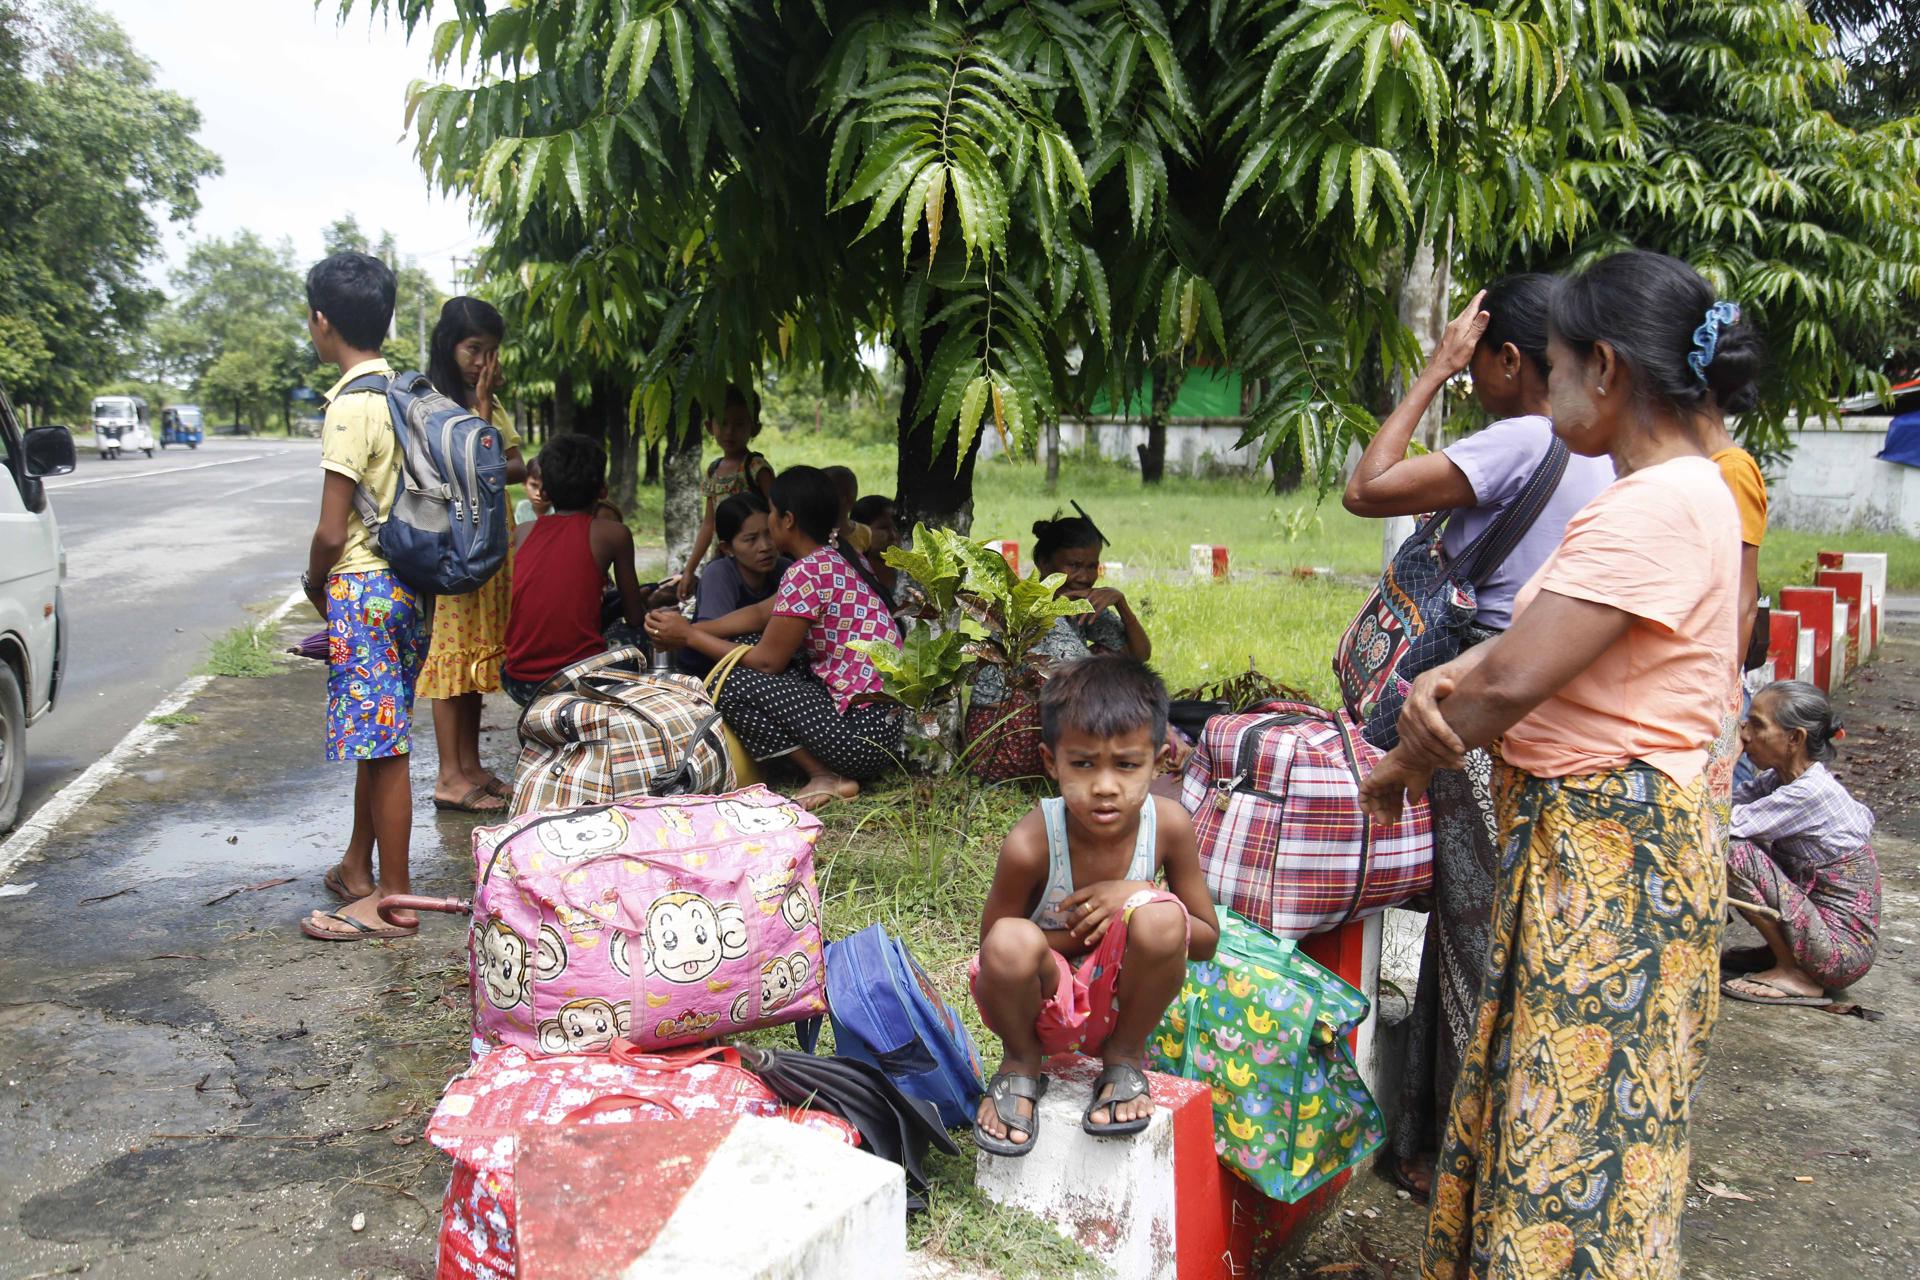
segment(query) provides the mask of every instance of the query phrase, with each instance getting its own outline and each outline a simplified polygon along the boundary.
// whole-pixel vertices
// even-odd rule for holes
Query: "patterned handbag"
[[[1181,801],[1193,816],[1200,862],[1213,899],[1283,937],[1299,938],[1393,906],[1432,888],[1434,838],[1427,801],[1406,805],[1399,822],[1387,827],[1374,824],[1358,803],[1359,782],[1383,754],[1360,738],[1350,719],[1304,703],[1274,701],[1242,713],[1208,718],[1183,775]]]
[[[1397,719],[1414,677],[1455,658],[1463,647],[1463,634],[1477,611],[1477,583],[1504,561],[1534,524],[1560,484],[1570,453],[1556,437],[1516,498],[1456,558],[1449,560],[1441,541],[1452,510],[1429,515],[1395,553],[1375,589],[1339,641],[1333,662],[1347,713],[1362,726],[1366,740],[1385,751],[1398,744]]]
[[[760,1079],[741,1066],[737,1051],[729,1047],[651,1056],[617,1041],[606,1052],[541,1058],[511,1046],[488,1054],[451,1082],[427,1125],[427,1138],[455,1163],[443,1207],[436,1267],[437,1280],[509,1280],[516,1275],[516,1160],[518,1140],[534,1129],[565,1124],[625,1124],[726,1114],[779,1118],[821,1130],[855,1147],[859,1134],[845,1121],[824,1111],[786,1107]]]
[[[617,669],[624,664],[644,669],[647,655],[637,648],[613,650],[564,668],[545,682],[523,713],[517,730],[521,746],[511,811],[513,815],[571,809],[643,797],[724,793],[738,786],[723,739],[721,719],[700,679],[680,674]]]
[[[1373,1153],[1384,1141],[1384,1116],[1361,1079],[1348,1048],[1347,1035],[1365,1018],[1370,1005],[1363,994],[1295,949],[1296,944],[1264,932],[1229,909],[1220,912],[1220,942],[1213,960],[1190,962],[1184,986],[1149,1041],[1149,1068],[1213,1085],[1216,1151],[1224,1164],[1269,1197],[1293,1203]]]

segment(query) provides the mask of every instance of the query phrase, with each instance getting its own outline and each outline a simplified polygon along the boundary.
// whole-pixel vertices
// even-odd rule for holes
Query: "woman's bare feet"
[[[794,801],[810,811],[815,811],[837,800],[852,800],[860,795],[860,788],[857,782],[833,773],[814,773],[793,797]]]
[[[1731,981],[1730,985],[1740,985],[1744,991],[1749,986],[1770,988],[1775,992],[1797,997],[1816,998],[1826,996],[1825,987],[1797,967],[1782,967],[1777,965]],[[1748,993],[1765,997],[1766,992],[1755,990]]]

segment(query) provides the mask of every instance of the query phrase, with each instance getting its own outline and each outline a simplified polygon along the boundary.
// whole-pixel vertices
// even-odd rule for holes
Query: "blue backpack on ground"
[[[395,462],[400,475],[391,509],[384,517],[365,483],[355,492],[355,508],[397,578],[410,589],[431,595],[457,595],[474,591],[496,574],[505,563],[508,547],[505,446],[500,430],[436,390],[424,373],[404,372],[396,375],[368,374],[349,383],[341,393],[379,393],[385,397],[396,439]]]
[[[943,1001],[907,949],[876,924],[826,947],[827,995],[837,1054],[873,1063],[909,1095],[932,1103],[947,1128],[970,1124],[984,1087],[978,1051],[954,1010]]]

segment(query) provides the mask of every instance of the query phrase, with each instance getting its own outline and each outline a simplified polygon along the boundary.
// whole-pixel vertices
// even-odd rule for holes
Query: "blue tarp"
[[[1920,411],[1895,416],[1890,422],[1885,443],[1882,450],[1876,456],[1882,460],[1920,468]]]

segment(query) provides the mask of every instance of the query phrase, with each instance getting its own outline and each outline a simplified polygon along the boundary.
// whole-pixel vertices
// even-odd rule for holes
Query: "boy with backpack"
[[[391,513],[400,484],[398,446],[385,394],[373,389],[345,390],[358,377],[393,374],[379,349],[391,321],[396,279],[388,266],[367,254],[340,252],[313,266],[306,280],[309,333],[321,363],[339,365],[343,375],[330,392],[322,436],[323,496],[302,587],[327,625],[329,652],[327,757],[356,762],[353,829],[344,856],[324,877],[326,889],[346,904],[337,910],[316,910],[300,924],[303,935],[326,942],[411,936],[418,921],[399,927],[382,921],[374,908],[383,895],[410,893],[409,848],[412,807],[409,773],[410,724],[416,679],[428,649],[432,600],[401,584],[382,552],[376,532],[355,510],[356,493],[365,487],[381,520]]]
[[[1147,1038],[1181,988],[1188,959],[1210,959],[1219,939],[1218,921],[1199,865],[1193,824],[1179,802],[1148,792],[1166,747],[1168,696],[1160,679],[1145,664],[1124,655],[1101,655],[1073,665],[1046,681],[1040,698],[1042,762],[1062,794],[1043,800],[1014,826],[1003,845],[983,914],[980,951],[971,965],[971,986],[984,1020],[1003,1040],[1004,1058],[974,1116],[975,1144],[996,1155],[1018,1157],[1030,1152],[1038,1128],[1033,1116],[1048,1084],[1041,1067],[1046,1056],[1067,1051],[1101,1055],[1104,1064],[1081,1122],[1086,1133],[1103,1137],[1134,1135],[1148,1126],[1154,1107],[1144,1069]]]

